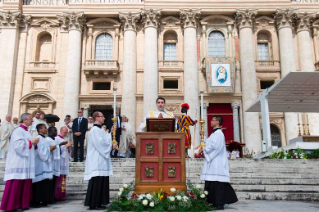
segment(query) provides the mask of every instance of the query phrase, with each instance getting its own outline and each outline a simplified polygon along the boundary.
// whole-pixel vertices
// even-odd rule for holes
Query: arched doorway
[[[281,134],[279,129],[276,125],[272,124],[270,124],[271,132],[272,147],[273,146],[282,147],[282,141]]]

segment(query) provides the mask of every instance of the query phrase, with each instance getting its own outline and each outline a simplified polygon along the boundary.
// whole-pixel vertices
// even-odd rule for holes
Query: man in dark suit
[[[116,114],[117,118],[116,127],[116,140],[118,143],[118,148],[120,145],[120,138],[122,130],[121,126],[122,124],[122,117],[120,115],[120,107],[118,106],[116,106]],[[112,117],[113,119],[113,115],[114,114],[110,115],[108,119],[107,126],[108,130],[111,132],[113,126],[113,122]],[[117,157],[118,151],[119,150],[113,150],[111,153],[111,157]],[[113,137],[113,131],[112,133],[112,139]]]
[[[80,144],[80,154],[79,156],[80,162],[83,162],[84,154],[84,141],[86,132],[88,128],[88,121],[87,119],[83,117],[83,110],[79,109],[78,112],[78,118],[75,118],[73,121],[72,130],[73,134],[74,146],[74,162],[78,162],[78,144]]]

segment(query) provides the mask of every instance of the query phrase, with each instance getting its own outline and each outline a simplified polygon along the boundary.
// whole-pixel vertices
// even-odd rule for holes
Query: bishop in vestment
[[[106,208],[105,205],[109,204],[109,176],[113,175],[110,153],[112,149],[116,149],[116,144],[112,144],[112,139],[110,133],[106,133],[101,127],[105,119],[102,113],[97,111],[93,113],[94,125],[90,130],[89,139],[87,153],[87,157],[85,165],[85,173],[84,180],[89,181],[85,201],[85,206],[89,206],[90,209],[101,209]]]
[[[0,208],[1,210],[10,211],[18,209],[29,209],[29,204],[32,197],[32,181],[35,177],[35,168],[34,151],[35,147],[39,141],[39,138],[32,139],[30,132],[29,133],[28,128],[32,123],[32,116],[28,113],[23,113],[21,117],[22,124],[18,128],[14,130],[11,136],[9,146],[4,178],[6,182]]]
[[[221,127],[223,120],[221,116],[214,116],[211,121],[211,125],[214,129],[213,132],[210,136],[205,142],[206,146],[203,150],[205,157],[204,164],[201,175],[201,180],[205,181],[205,189],[208,193],[207,202],[211,204],[217,208],[214,209],[222,210],[224,209],[224,205],[234,203],[238,201],[236,194],[229,182],[229,174],[228,161],[225,143],[225,138],[223,133]],[[205,134],[202,130],[200,134]]]

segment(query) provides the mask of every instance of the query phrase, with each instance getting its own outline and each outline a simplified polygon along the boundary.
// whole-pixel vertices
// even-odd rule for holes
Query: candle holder
[[[116,126],[117,118],[115,115],[112,119],[113,123],[113,139],[112,144],[116,144],[116,150],[119,150],[118,146],[118,142],[116,140]]]
[[[301,124],[303,125],[303,135],[307,135],[306,131],[305,124]]]
[[[303,135],[301,133],[300,127],[300,123],[298,123],[298,129],[299,133],[298,131],[298,136],[299,136]]]
[[[309,124],[307,124],[307,135],[310,136],[311,135],[310,132],[309,128]]]
[[[204,142],[204,134],[201,134],[201,140],[199,152],[202,152],[203,151],[203,147],[205,147],[206,146]],[[201,131],[204,131],[204,128],[205,120],[201,119],[200,122],[201,127]]]

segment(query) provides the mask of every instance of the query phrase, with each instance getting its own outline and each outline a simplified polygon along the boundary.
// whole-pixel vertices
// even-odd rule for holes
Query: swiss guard
[[[185,154],[188,159],[189,157],[188,152],[188,148],[189,150],[191,146],[191,136],[189,128],[189,126],[194,126],[198,121],[196,118],[195,121],[191,119],[191,117],[187,115],[187,111],[189,110],[189,105],[186,103],[185,103],[181,105],[181,109],[182,115],[178,118],[177,123],[177,131],[180,132],[185,132]]]

